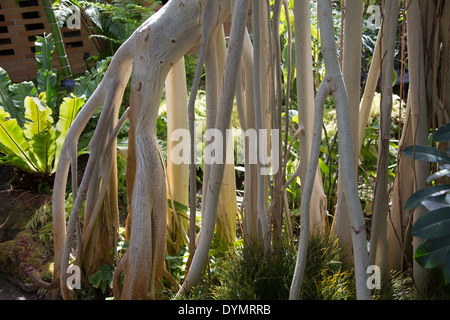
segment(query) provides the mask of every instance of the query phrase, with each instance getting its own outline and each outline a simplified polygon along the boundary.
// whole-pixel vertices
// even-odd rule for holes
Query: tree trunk
[[[222,137],[226,135],[226,130],[230,125],[231,116],[233,103],[239,71],[241,57],[249,4],[249,0],[237,0],[233,9],[233,21],[230,38],[222,88],[218,106],[219,106],[215,128],[221,133]],[[225,167],[225,163],[214,163],[212,166],[205,199],[205,214],[200,237],[196,251],[190,268],[182,287],[177,295],[190,291],[192,287],[196,285],[200,279],[206,261],[213,236],[215,224],[217,216],[217,208]],[[224,148],[222,153],[226,159],[226,148]]]
[[[294,5],[296,55],[297,87],[299,124],[299,128],[304,128],[299,136],[300,150],[299,154],[300,168],[300,177],[302,184],[302,194],[309,165],[313,135],[314,111],[314,85],[311,52],[311,32],[310,1],[296,1]],[[310,222],[309,224],[311,232],[316,233],[324,232],[326,224],[326,197],[323,190],[319,168],[317,166],[316,171],[316,177],[314,180],[314,191],[312,194],[309,216]]]
[[[398,13],[398,1],[394,0],[386,3],[382,29],[383,37],[381,53],[382,67],[381,88],[382,86],[380,111],[381,113],[378,151],[377,174],[374,190],[372,230],[371,232],[369,265],[379,265],[381,270],[382,280],[385,281],[389,275],[387,260],[387,252],[388,248],[387,239],[388,194],[388,181],[389,149],[391,126],[391,118],[393,98],[392,94],[393,86],[394,55]]]
[[[424,48],[428,38],[423,38],[426,34],[426,20],[423,20],[423,15],[422,4],[417,0],[409,0],[407,10],[407,19],[417,23],[408,23],[407,27],[408,37],[408,60],[416,62],[411,64],[409,68],[410,76],[410,92],[408,96],[408,102],[411,103],[411,117],[413,140],[413,145],[427,145],[429,129],[427,115],[427,93],[425,79],[426,79],[425,58],[425,52]],[[414,191],[420,190],[426,187],[426,180],[430,172],[428,162],[416,161],[413,163],[414,177]],[[416,293],[420,295],[425,293],[426,283],[426,272],[414,259],[413,268]],[[426,212],[426,208],[420,207],[414,210],[413,217],[413,223]],[[413,240],[413,250],[415,251],[424,240],[414,237]]]
[[[237,86],[237,94],[236,99],[237,109],[241,127],[244,132],[248,133],[256,128],[255,120],[253,66],[253,47],[247,29],[245,33],[243,52],[241,60],[241,65],[240,80]],[[250,159],[256,154],[256,145],[243,136],[242,141],[244,148],[245,175],[244,196],[242,209],[244,236],[247,245],[249,244],[256,245],[257,241],[257,176],[257,163],[251,163]]]
[[[188,130],[187,94],[186,79],[186,74],[184,56],[172,67],[165,81],[167,114],[167,173],[168,197],[172,202],[171,207],[168,211],[168,254],[176,254],[188,239],[186,235],[188,222],[186,211],[177,210],[175,202],[188,207],[189,201],[189,167],[188,163],[174,161],[174,147],[179,143],[186,143],[186,141],[180,142],[174,138],[181,138],[175,135],[177,130]],[[181,139],[187,138],[182,135]]]
[[[340,69],[334,39],[334,34],[332,17],[331,2],[326,0],[318,0],[318,13],[322,47],[324,57],[325,67],[327,72],[326,77],[330,83],[336,106],[337,114],[339,140],[340,162],[343,180],[343,188],[339,191],[345,193],[346,204],[349,209],[349,216],[350,222],[349,226],[351,231],[354,258],[357,295],[357,299],[370,299],[370,292],[367,287],[366,282],[366,271],[368,259],[365,224],[357,187],[356,178],[356,164],[354,156],[352,133],[350,122],[350,114],[346,89]]]
[[[346,0],[345,5],[343,59],[343,65],[342,70],[348,97],[352,146],[353,162],[358,165],[359,155],[358,141],[359,129],[359,125],[360,93],[361,91],[360,84],[362,42],[362,32],[363,2],[358,0]],[[344,174],[341,168],[342,164],[342,158],[340,158],[339,165],[338,190],[338,202],[335,216],[334,227],[335,236],[339,239],[339,245],[342,250],[343,261],[349,263],[353,260],[352,245],[352,238],[349,226],[350,222],[348,214],[349,210],[345,196],[343,182]],[[355,165],[355,175],[358,171],[358,167]]]

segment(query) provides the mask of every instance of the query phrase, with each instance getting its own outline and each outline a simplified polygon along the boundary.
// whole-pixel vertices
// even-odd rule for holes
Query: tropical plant
[[[205,66],[206,125],[224,138],[229,128],[235,100],[242,130],[268,130],[275,136],[284,127],[286,145],[262,145],[260,139],[246,143],[258,156],[265,151],[280,155],[279,162],[263,163],[261,158],[250,164],[250,148],[246,149],[244,196],[240,212],[240,234],[246,249],[263,249],[266,255],[278,252],[291,219],[290,207],[284,196],[287,187],[299,189],[298,182],[286,184],[287,174],[294,180],[298,175],[301,185],[300,230],[291,233],[291,239],[300,232],[296,264],[288,298],[298,299],[304,291],[305,275],[311,262],[307,260],[311,230],[326,228],[325,219],[326,200],[318,172],[325,103],[336,109],[337,132],[328,149],[337,141],[339,149],[323,161],[336,172],[337,163],[337,208],[331,229],[341,248],[340,257],[354,271],[357,299],[371,299],[371,292],[367,285],[367,266],[373,261],[384,269],[388,251],[400,243],[400,259],[406,251],[407,223],[396,225],[398,219],[406,216],[396,197],[410,196],[414,187],[421,189],[428,169],[418,163],[411,167],[391,143],[392,86],[399,1],[386,2],[383,8],[383,24],[379,31],[365,88],[361,93],[361,55],[364,6],[360,0],[346,1],[345,8],[330,0],[284,2],[280,0],[252,2],[252,39],[247,28],[249,0],[187,0],[182,2],[170,1],[157,15],[144,22],[116,52],[105,74],[69,132],[63,148],[56,176],[53,203],[55,258],[54,280],[59,280],[63,299],[76,299],[78,294],[66,286],[68,264],[73,254],[87,279],[104,264],[117,265],[112,278],[115,299],[143,299],[160,297],[164,277],[169,278],[166,264],[168,216],[178,223],[175,203],[168,206],[168,191],[164,163],[172,154],[162,157],[156,137],[159,111],[168,74],[172,71],[182,78],[182,72],[175,72],[174,67],[193,45],[201,44],[189,101],[184,94],[184,79],[168,93],[180,108],[168,106],[167,111],[180,117],[179,126],[189,124],[189,138],[194,138],[195,102]],[[422,144],[429,132],[430,114],[437,121],[446,117],[445,77],[436,73],[447,68],[447,60],[438,58],[449,50],[445,14],[450,12],[449,2],[441,2],[409,0],[402,4],[408,15],[408,65],[411,77],[407,110],[398,150],[412,141]],[[177,296],[183,296],[201,282],[212,244],[217,237],[217,221],[226,172],[225,163],[212,163],[209,168],[203,167],[202,196],[198,197],[194,139],[190,139],[190,150],[183,150],[190,160],[189,237],[189,253],[184,281]],[[377,163],[373,220],[364,219],[358,187],[358,166],[374,94],[381,73],[381,113],[378,136],[372,132],[367,138],[372,145],[364,144],[363,153],[370,149],[370,165]],[[116,135],[129,117],[126,181],[128,207],[127,230],[128,250],[119,258],[112,257],[118,233]],[[90,157],[80,184],[73,183],[74,204],[68,223],[65,219],[65,193],[69,169],[77,169],[77,152],[79,136],[101,105],[101,113],[90,144]],[[295,93],[287,95],[292,64],[288,62],[291,50],[281,51],[279,27],[282,9],[289,11],[292,5],[295,31]],[[297,126],[290,138],[290,97],[297,97]],[[317,3],[318,34],[312,40],[311,6]],[[121,114],[120,109],[131,77],[130,109]],[[222,32],[224,20],[232,14],[231,35],[227,42]],[[389,188],[395,163],[397,167],[390,207]],[[422,270],[414,265],[414,282],[422,283]],[[79,214],[84,204],[85,210],[82,235]],[[214,139],[207,147],[219,148],[220,139]],[[388,236],[391,225],[395,227],[396,240]],[[367,230],[371,231],[371,246],[367,242]],[[427,105],[434,107],[433,112],[425,109]],[[287,44],[293,40],[288,31]],[[197,202],[201,198],[201,214]],[[340,40],[338,52],[335,39]],[[426,29],[441,24],[441,28]],[[222,44],[229,45],[225,53]],[[73,241],[76,232],[79,241]]]
[[[1,163],[19,168],[25,172],[36,174],[43,176],[48,176],[55,172],[63,143],[67,132],[79,110],[84,104],[84,100],[73,95],[63,98],[59,108],[55,108],[59,99],[56,85],[57,79],[56,69],[52,69],[52,56],[55,46],[51,34],[41,37],[37,35],[36,46],[37,74],[36,83],[29,81],[13,84],[5,70],[0,67],[0,122],[1,130],[0,135]]]
[[[0,106],[13,117],[17,120],[19,125],[23,126],[25,122],[24,117],[24,101],[26,96],[37,97],[40,95],[53,112],[58,112],[55,109],[56,104],[60,101],[57,83],[57,70],[52,67],[53,53],[55,49],[55,43],[51,34],[41,36],[37,36],[35,44],[36,47],[35,56],[37,63],[37,72],[35,81],[26,81],[19,83],[13,84],[10,79],[6,71],[0,67]]]
[[[0,161],[1,164],[14,166],[26,172],[37,174],[44,176],[48,176],[55,172],[61,150],[66,134],[76,115],[84,103],[83,99],[73,96],[64,98],[63,102],[59,108],[59,119],[56,123],[52,115],[52,110],[46,105],[45,100],[37,97],[26,97],[24,101],[25,115],[25,121],[23,127],[19,125],[17,120],[4,110],[0,108],[0,150],[2,154]]]
[[[85,15],[90,19],[94,26],[94,33],[90,36],[107,42],[108,46],[102,52],[102,56],[112,56],[119,46],[125,42],[138,27],[154,13],[156,7],[160,5],[161,1],[151,1],[144,5],[139,0],[102,0],[98,1],[70,0],[59,0],[54,2],[57,19],[62,23],[68,18],[71,12],[69,8],[73,5],[77,6],[82,9]]]
[[[413,210],[423,205],[429,211],[415,221],[412,231],[413,236],[426,239],[416,250],[414,257],[419,264],[425,268],[434,268],[442,266],[442,271],[444,278],[446,284],[450,283],[450,184],[447,183],[450,176],[450,164],[449,149],[442,151],[437,148],[425,145],[408,146],[403,150],[403,154],[413,159],[426,162],[437,164],[438,170],[427,178],[427,183],[435,182],[434,185],[427,187],[416,192],[409,198],[406,204],[406,209]],[[434,141],[444,145],[446,141],[450,141],[450,123],[439,128],[434,135]]]

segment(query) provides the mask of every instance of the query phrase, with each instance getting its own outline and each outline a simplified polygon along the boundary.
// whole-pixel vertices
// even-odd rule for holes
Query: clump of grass
[[[293,245],[286,245],[277,249],[267,252],[258,247],[246,246],[238,251],[223,263],[218,271],[216,277],[219,284],[213,286],[211,295],[216,299],[225,300],[285,300],[289,298],[289,292],[296,262],[296,250]],[[339,248],[334,240],[328,236],[318,235],[311,238],[308,251],[307,266],[305,273],[305,278],[300,299],[307,300],[338,300],[354,298],[354,282],[352,274],[343,270],[339,257]]]
[[[225,300],[272,300],[287,299],[289,295],[289,289],[295,265],[295,249],[291,246],[287,246],[279,248],[266,253],[262,247],[244,246],[222,264],[219,268],[217,278],[220,283],[213,288],[213,294],[216,299]]]
[[[355,295],[354,275],[349,271],[345,271],[340,259],[340,250],[336,239],[328,235],[313,235],[310,239],[308,250],[304,282],[300,296],[301,300],[340,300],[353,299]]]

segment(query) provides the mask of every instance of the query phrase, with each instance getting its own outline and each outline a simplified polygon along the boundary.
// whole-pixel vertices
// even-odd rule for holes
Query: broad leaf
[[[423,201],[422,204],[424,206],[429,210],[432,211],[443,207],[448,206],[450,211],[450,194],[449,193],[436,196],[430,197]]]
[[[21,158],[22,164],[26,164],[26,166],[20,168],[23,170],[30,172],[37,172],[38,170],[35,160],[33,156],[29,151],[30,147],[25,137],[24,133],[22,129],[18,124],[16,119],[12,118],[9,114],[2,109],[0,109],[0,141],[1,147],[5,152],[8,155],[13,158]]]
[[[407,201],[406,204],[405,209],[408,210],[414,209],[420,206],[424,200],[426,200],[430,197],[438,196],[448,192],[449,190],[450,192],[450,184],[441,184],[443,185],[438,185],[425,188],[416,192],[412,195],[410,197]]]
[[[44,104],[39,98],[31,97],[27,97],[25,100],[25,116],[28,121],[24,124],[24,132],[25,136],[31,143],[31,152],[35,155],[39,168],[42,173],[47,174],[52,171],[51,166],[55,153],[55,147],[56,133],[53,128],[52,110]]]
[[[412,234],[417,237],[432,239],[444,237],[450,235],[450,206],[446,206],[441,208],[427,213],[422,216],[415,222],[412,230]]]
[[[33,82],[29,81],[25,81],[23,82],[14,84],[9,86],[9,90],[11,91],[12,95],[12,99],[16,107],[18,107],[23,110],[24,110],[24,103],[25,99],[27,96],[32,97],[36,97],[38,96],[38,92]]]
[[[50,70],[51,68],[53,56],[53,52],[55,49],[54,41],[51,34],[48,34],[43,37],[39,36],[36,37],[35,47],[36,47],[35,53],[36,59],[38,63],[38,72],[43,72],[46,70]]]
[[[45,70],[45,71],[37,73],[38,91],[45,94],[45,98],[43,98],[48,106],[54,111],[56,105],[55,98],[56,93],[55,88],[57,80],[57,75],[55,70]]]
[[[436,180],[445,176],[450,177],[450,168],[445,168],[433,174],[427,178],[427,183],[431,183],[429,182]]]
[[[27,162],[20,157],[16,155],[13,151],[4,145],[0,141],[0,164],[5,165],[11,166],[22,169],[24,171],[30,172],[34,172],[34,170],[31,170],[30,167]]]
[[[446,237],[439,238],[433,239],[429,239],[420,245],[416,251],[414,256],[416,260],[422,267],[427,268],[434,268],[443,265],[444,278],[448,284],[450,277],[450,237]]]
[[[447,123],[447,124],[437,129],[434,135],[434,140],[437,142],[442,142],[449,141],[450,139],[450,123]]]
[[[439,163],[450,164],[450,157],[441,151],[435,148],[428,146],[423,146],[419,145],[417,146],[408,146],[403,150],[403,154],[413,159],[418,160],[429,162],[435,162]]]
[[[56,131],[50,128],[35,135],[32,144],[32,150],[40,166],[40,170],[43,174],[47,175],[52,172],[52,164],[54,159],[56,147],[55,140],[56,142]]]
[[[57,78],[57,74],[55,69],[52,69],[52,65],[53,53],[55,49],[55,45],[51,33],[43,37],[37,36],[35,44],[36,48],[35,56],[38,63],[37,79],[38,87],[38,92],[46,94],[46,103],[53,111],[55,108],[55,97],[56,93],[55,89]]]
[[[28,121],[24,124],[24,133],[27,139],[32,140],[34,139],[34,136],[48,130],[52,126],[53,122],[52,113],[51,109],[46,106],[39,98],[31,97],[27,97],[25,100],[25,117]]]
[[[70,127],[74,121],[77,114],[84,104],[84,100],[73,95],[69,99],[69,97],[64,98],[59,110],[59,119],[56,125],[56,129],[58,132],[59,136],[57,137],[56,144],[55,161],[54,170],[56,170],[57,164],[64,141],[68,131]]]
[[[13,117],[16,118],[18,112],[16,107],[11,97],[11,94],[9,90],[9,86],[11,85],[11,81],[7,73],[4,69],[0,67],[0,107],[1,107]]]

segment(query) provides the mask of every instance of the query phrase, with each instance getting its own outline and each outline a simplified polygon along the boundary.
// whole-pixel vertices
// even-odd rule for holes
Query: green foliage
[[[441,183],[433,185],[417,191],[409,198],[406,204],[406,209],[414,209],[423,205],[429,210],[415,222],[412,231],[413,236],[427,239],[417,249],[414,256],[417,262],[425,268],[436,268],[442,266],[443,277],[446,284],[450,284],[450,184]],[[417,160],[439,164],[439,170],[428,178],[428,183],[440,179],[448,179],[450,176],[450,158],[448,155],[448,149],[444,152],[429,146],[409,146],[402,152],[407,156]],[[435,141],[442,143],[450,141],[450,125],[448,124],[437,130],[434,136]]]
[[[241,247],[227,256],[219,266],[216,278],[217,283],[208,291],[203,287],[197,288],[195,297],[197,300],[199,291],[206,297],[223,300],[286,300],[289,296],[289,292],[296,261],[296,249],[291,245],[275,249],[271,252],[266,252],[262,249],[249,246]],[[311,238],[308,253],[304,284],[301,299],[306,300],[325,299],[348,299],[353,298],[354,285],[352,275],[342,270],[342,266],[339,260],[339,249],[336,242],[327,236],[319,235]]]
[[[353,276],[350,272],[345,271],[340,260],[340,250],[336,240],[333,237],[325,235],[316,235],[311,237],[308,249],[306,267],[303,286],[300,298],[303,300],[340,300],[353,299],[355,290]]]
[[[45,204],[34,213],[33,217],[29,221],[25,227],[31,229],[36,232],[38,237],[40,241],[47,242],[52,242],[52,213],[50,204]]]
[[[101,266],[100,266],[98,270],[88,278],[89,283],[95,288],[100,289],[103,294],[105,294],[107,289],[109,288],[112,282],[113,274],[115,269],[111,266],[106,264]]]
[[[52,57],[55,46],[51,33],[42,37],[38,36],[35,43],[36,47],[37,74],[36,84],[30,81],[12,84],[8,75],[4,69],[0,68],[0,164],[15,166],[25,172],[47,176],[55,172],[62,146],[68,130],[80,108],[84,105],[84,100],[73,95],[61,99],[58,95],[56,69],[52,68]],[[60,102],[59,109],[55,107]]]
[[[57,74],[56,69],[51,68],[53,56],[52,55],[55,49],[55,44],[52,37],[51,33],[42,37],[37,36],[37,41],[35,42],[36,50],[35,54],[36,56],[38,70],[37,75],[38,92],[45,93],[45,99],[48,106],[53,110],[55,110],[56,101],[55,100],[56,96],[56,92]]]
[[[283,300],[288,298],[289,289],[295,264],[295,250],[291,247],[280,248],[277,252],[264,253],[264,249],[245,246],[227,259],[223,261],[218,273],[218,280],[220,284],[213,289],[213,294],[216,299],[233,300]]]
[[[0,164],[13,166],[18,168],[25,172],[48,176],[55,172],[61,148],[68,130],[76,114],[84,103],[82,99],[73,96],[64,98],[63,104],[60,107],[60,118],[56,125],[52,115],[52,110],[48,107],[44,101],[37,97],[26,97],[24,102],[25,114],[25,119],[23,127],[19,126],[17,120],[4,110],[0,108]]]
[[[30,81],[25,81],[13,85],[6,71],[0,67],[0,107],[11,116],[16,119],[19,125],[23,126],[25,122],[23,118],[25,110],[24,105],[24,101],[26,96],[35,97],[40,96],[54,113],[55,111],[57,89],[56,85],[57,81],[57,75],[56,70],[51,67],[52,63],[53,53],[55,48],[54,41],[51,34],[42,36],[37,36],[35,44],[36,48],[35,56],[37,63],[37,69],[36,84]]]
[[[113,55],[120,45],[125,42],[138,27],[154,13],[156,7],[162,3],[159,1],[151,1],[150,5],[146,6],[137,0],[117,0],[107,1],[103,0],[95,1],[60,0],[55,2],[55,13],[61,26],[72,13],[69,7],[75,5],[81,8],[85,14],[92,22],[94,26],[94,34],[91,36],[107,43],[108,45],[104,53],[106,56]]]

